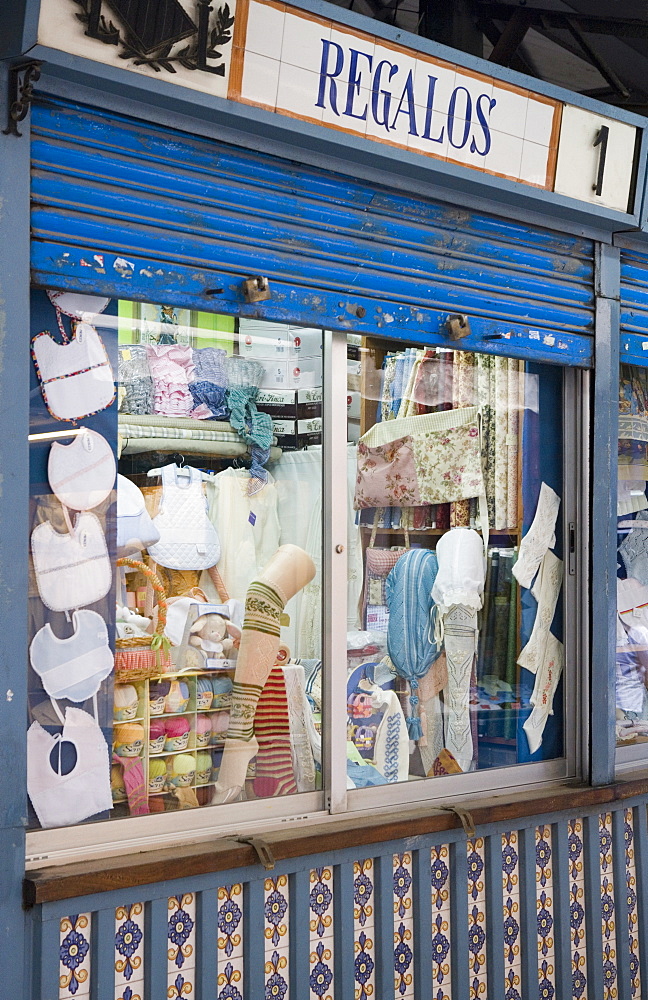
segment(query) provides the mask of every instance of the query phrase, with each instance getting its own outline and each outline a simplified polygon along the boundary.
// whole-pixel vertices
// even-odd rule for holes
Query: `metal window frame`
[[[563,757],[541,762],[530,762],[467,773],[457,782],[457,776],[439,777],[346,791],[346,619],[347,615],[346,494],[346,332],[324,330],[323,560],[323,742],[324,790],[267,800],[255,800],[203,809],[82,824],[74,827],[74,838],[70,838],[70,828],[27,831],[27,869],[117,854],[125,850],[136,852],[240,836],[298,825],[302,827],[336,818],[361,821],[377,811],[424,804],[432,808],[484,794],[558,782],[581,775],[587,763],[581,734],[587,729],[581,709],[588,674],[577,666],[587,662],[587,565],[584,527],[576,541],[575,575],[566,574],[563,592],[565,657]],[[580,524],[588,503],[587,458],[589,398],[589,372],[560,365],[563,375],[562,412],[563,434],[563,552],[569,552],[569,523]]]

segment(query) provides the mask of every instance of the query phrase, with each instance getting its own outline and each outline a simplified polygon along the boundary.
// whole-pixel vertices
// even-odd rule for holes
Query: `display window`
[[[350,754],[357,762],[358,784],[411,781],[557,757],[563,753],[563,439],[561,421],[562,371],[504,357],[358,338],[349,348],[348,375],[349,403],[348,435],[358,453],[353,515],[360,527],[360,547],[349,579],[358,580],[359,630],[348,634],[348,733]]]
[[[416,782],[419,799],[470,781],[470,773],[502,770],[492,787],[509,784],[503,768],[561,763],[532,777],[563,777],[571,766],[565,726],[576,615],[563,577],[566,522],[575,506],[574,489],[565,497],[563,469],[574,460],[576,435],[564,425],[566,386],[575,394],[575,373],[541,363],[272,322],[198,312],[175,306],[38,290],[32,294],[31,491],[28,787],[31,831],[78,826],[107,830],[113,820],[129,821],[133,830],[204,831],[239,820],[339,812],[381,799],[380,785],[404,802]]]
[[[648,475],[648,370],[642,366],[622,364],[620,370],[618,469],[617,518],[618,559],[617,563],[616,674],[616,742],[618,748],[637,747],[629,755],[645,755],[648,738],[648,697],[646,687],[648,659],[648,501],[646,494]]]

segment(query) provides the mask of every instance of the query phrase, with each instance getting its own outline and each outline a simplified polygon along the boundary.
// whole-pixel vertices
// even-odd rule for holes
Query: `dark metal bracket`
[[[22,133],[18,129],[18,124],[27,117],[33,97],[33,87],[40,77],[41,61],[32,60],[14,65],[9,72],[9,85],[7,127],[2,134],[21,137]]]

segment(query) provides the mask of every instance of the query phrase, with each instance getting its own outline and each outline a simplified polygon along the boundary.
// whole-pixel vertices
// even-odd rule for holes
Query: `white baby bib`
[[[28,794],[42,828],[72,825],[113,807],[110,786],[110,768],[108,746],[100,728],[92,717],[81,709],[67,708],[62,734],[50,735],[37,721],[31,725],[27,734],[27,776]],[[72,743],[76,751],[76,762],[69,774],[61,774],[60,749],[64,742]],[[58,744],[59,754],[51,754]]]
[[[44,689],[51,698],[83,702],[97,693],[103,680],[110,674],[114,664],[114,658],[110,649],[106,624],[101,616],[95,612],[87,609],[73,612],[74,635],[62,640],[54,634],[49,623],[38,631],[31,642],[29,652],[31,665],[41,679]]]
[[[32,531],[31,544],[34,567],[39,594],[44,604],[53,611],[67,611],[92,604],[101,599],[109,592],[112,578],[111,567],[104,534],[98,518],[93,513],[83,512],[78,515],[72,532],[60,533],[56,532],[49,521],[42,522]]]
[[[96,329],[89,324],[80,322],[70,343],[60,344],[47,332],[42,332],[33,339],[32,350],[46,406],[53,417],[60,420],[75,420],[97,412],[111,405],[115,395],[115,385],[112,371],[104,345]]]
[[[150,556],[162,566],[174,569],[197,570],[208,569],[218,562],[221,552],[219,539],[215,528],[209,519],[206,498],[203,492],[201,473],[195,469],[183,469],[183,473],[189,472],[190,476],[178,475],[178,466],[170,465],[161,469],[163,493],[159,514],[152,521],[160,533],[160,541],[148,548]]]
[[[107,440],[101,434],[83,427],[69,445],[55,440],[51,447],[48,460],[48,477],[51,489],[63,505],[75,510],[89,510],[99,505],[110,493],[115,482],[116,464],[112,450]]]

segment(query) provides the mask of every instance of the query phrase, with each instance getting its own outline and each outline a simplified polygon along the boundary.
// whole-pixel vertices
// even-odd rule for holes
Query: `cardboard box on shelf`
[[[294,389],[319,387],[322,383],[322,357],[310,357],[290,360],[280,360],[270,361],[258,359],[264,366],[265,371],[260,388],[265,389]]]
[[[289,420],[273,420],[273,432],[277,438],[278,446],[284,451],[300,450],[311,445],[321,444],[322,438],[322,417],[316,417],[297,421]]]
[[[291,389],[260,389],[256,401],[258,409],[263,411],[278,419],[295,420],[321,416],[322,410],[322,387],[318,386],[313,388]]]

